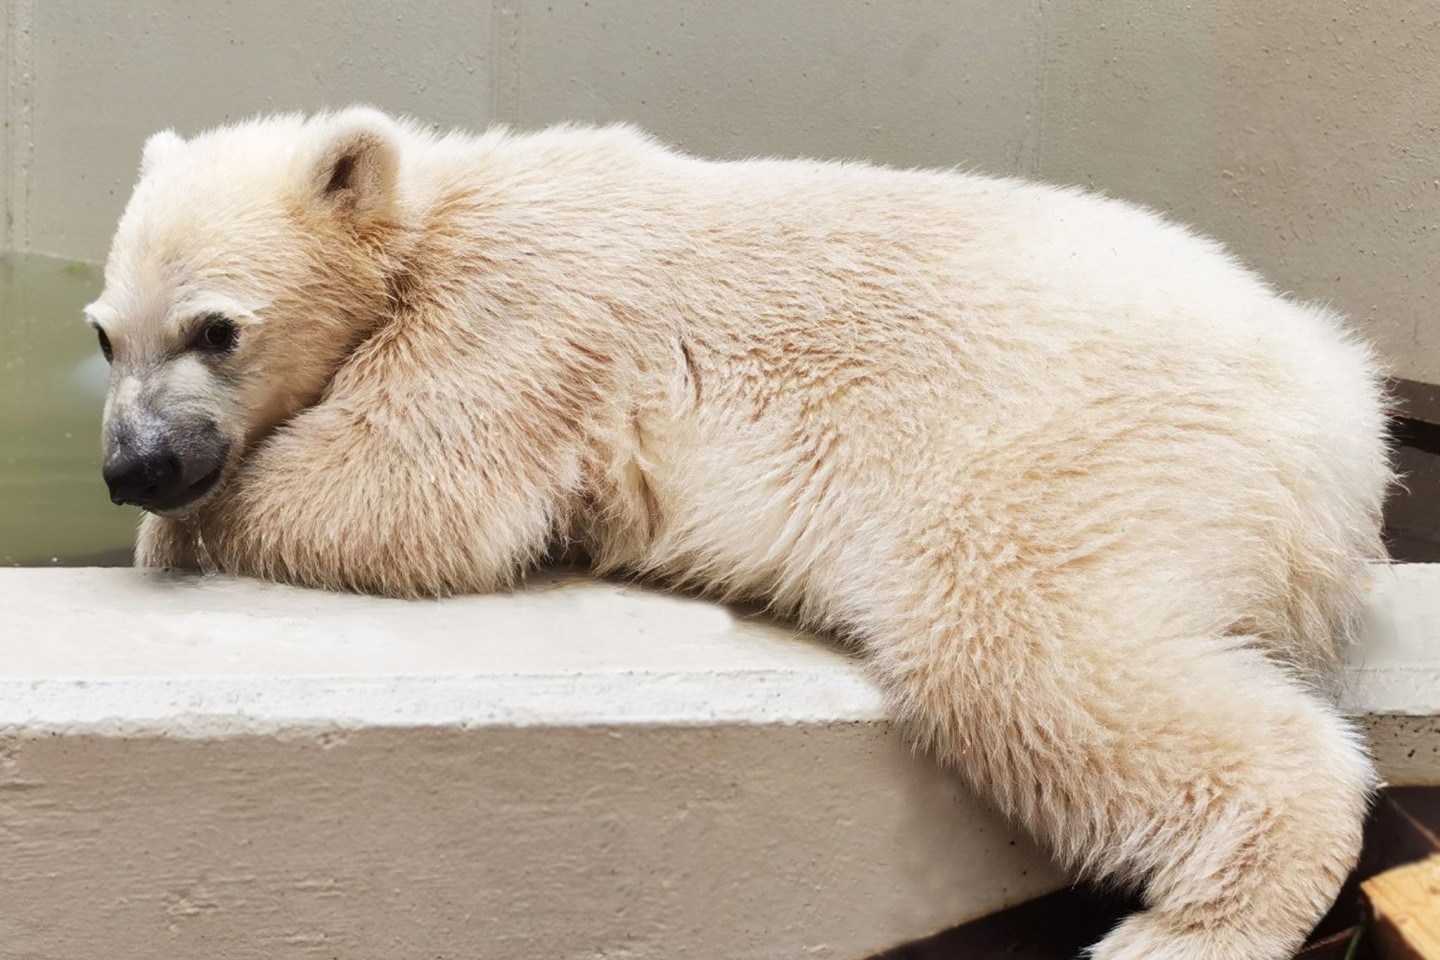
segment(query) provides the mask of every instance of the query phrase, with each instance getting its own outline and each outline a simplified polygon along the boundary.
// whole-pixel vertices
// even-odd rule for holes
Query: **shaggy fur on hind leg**
[[[990,638],[968,636],[958,642],[936,623],[878,651],[878,661],[897,708],[921,741],[1084,875],[1139,885],[1147,905],[1091,949],[1095,960],[1287,960],[1329,906],[1358,855],[1363,819],[1375,778],[1369,760],[1346,721],[1279,666],[1229,637],[1131,638],[1104,643],[1094,634],[1058,641],[1062,624],[1016,621]]]

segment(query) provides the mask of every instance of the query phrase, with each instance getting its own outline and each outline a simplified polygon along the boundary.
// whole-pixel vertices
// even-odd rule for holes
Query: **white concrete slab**
[[[1440,564],[1394,564],[1372,568],[1373,576],[1365,622],[1365,643],[1349,653],[1356,677],[1347,702],[1353,713],[1389,716],[1440,717]]]
[[[422,603],[338,595],[219,577],[191,577],[118,569],[17,569],[0,571],[0,610],[14,629],[0,645],[0,724],[36,730],[199,735],[258,733],[310,725],[410,726],[439,724],[768,723],[880,721],[883,704],[857,662],[827,643],[747,612],[642,588],[566,574],[541,575],[518,593]],[[1367,641],[1350,652],[1354,673],[1346,704],[1355,715],[1440,716],[1440,564],[1375,565],[1366,622]]]
[[[25,636],[46,635],[50,642],[5,649],[0,674],[0,725],[23,725],[30,729],[210,736],[316,725],[417,726],[441,724],[768,723],[877,721],[882,710],[879,696],[854,663],[812,637],[713,604],[576,576],[545,576],[518,593],[421,603],[337,595],[223,578],[188,578],[121,569],[0,571],[0,604]]]
[[[331,957],[600,958],[687,960],[825,958],[850,960],[1032,897],[1065,883],[1042,856],[924,759],[914,757],[882,718],[880,697],[857,664],[825,643],[737,610],[574,576],[544,577],[517,594],[416,603],[341,596],[221,578],[176,578],[134,570],[0,570],[0,941],[7,956],[54,960],[220,956],[245,960]],[[1373,736],[1384,773],[1394,782],[1440,782],[1440,566],[1378,567],[1349,701]]]

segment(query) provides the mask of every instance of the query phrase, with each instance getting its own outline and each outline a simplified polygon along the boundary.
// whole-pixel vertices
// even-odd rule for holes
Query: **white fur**
[[[438,136],[369,112],[264,119],[204,134],[150,162],[117,234],[101,305],[117,347],[163,356],[164,330],[199,297],[227,297],[252,313],[221,389],[188,393],[245,444],[225,485],[187,517],[146,520],[140,563],[192,563],[201,545],[222,569],[327,587],[419,596],[510,584],[559,537],[582,546],[600,569],[648,575],[722,596],[753,596],[859,644],[913,736],[1078,869],[1143,886],[1149,906],[1095,947],[1100,960],[1280,960],[1296,948],[1353,865],[1373,773],[1359,740],[1321,693],[1355,614],[1363,560],[1381,555],[1378,513],[1389,478],[1379,383],[1372,359],[1329,310],[1285,299],[1212,242],[1127,203],[1017,181],[803,161],[708,162],[679,154],[625,127]],[[358,148],[357,197],[334,201],[335,158]]]

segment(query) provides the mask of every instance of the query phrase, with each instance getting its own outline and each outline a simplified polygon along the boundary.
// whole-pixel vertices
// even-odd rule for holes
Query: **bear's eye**
[[[232,321],[220,314],[212,314],[206,317],[194,341],[195,348],[204,352],[214,354],[228,353],[234,348],[237,337],[237,331]]]
[[[97,329],[99,345],[102,353],[107,363],[113,361],[113,352],[111,344],[106,333],[102,330]]]

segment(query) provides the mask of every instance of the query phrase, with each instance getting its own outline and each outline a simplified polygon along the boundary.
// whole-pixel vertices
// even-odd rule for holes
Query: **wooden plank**
[[[1440,855],[1380,874],[1360,885],[1371,912],[1374,945],[1381,960],[1440,960]]]

